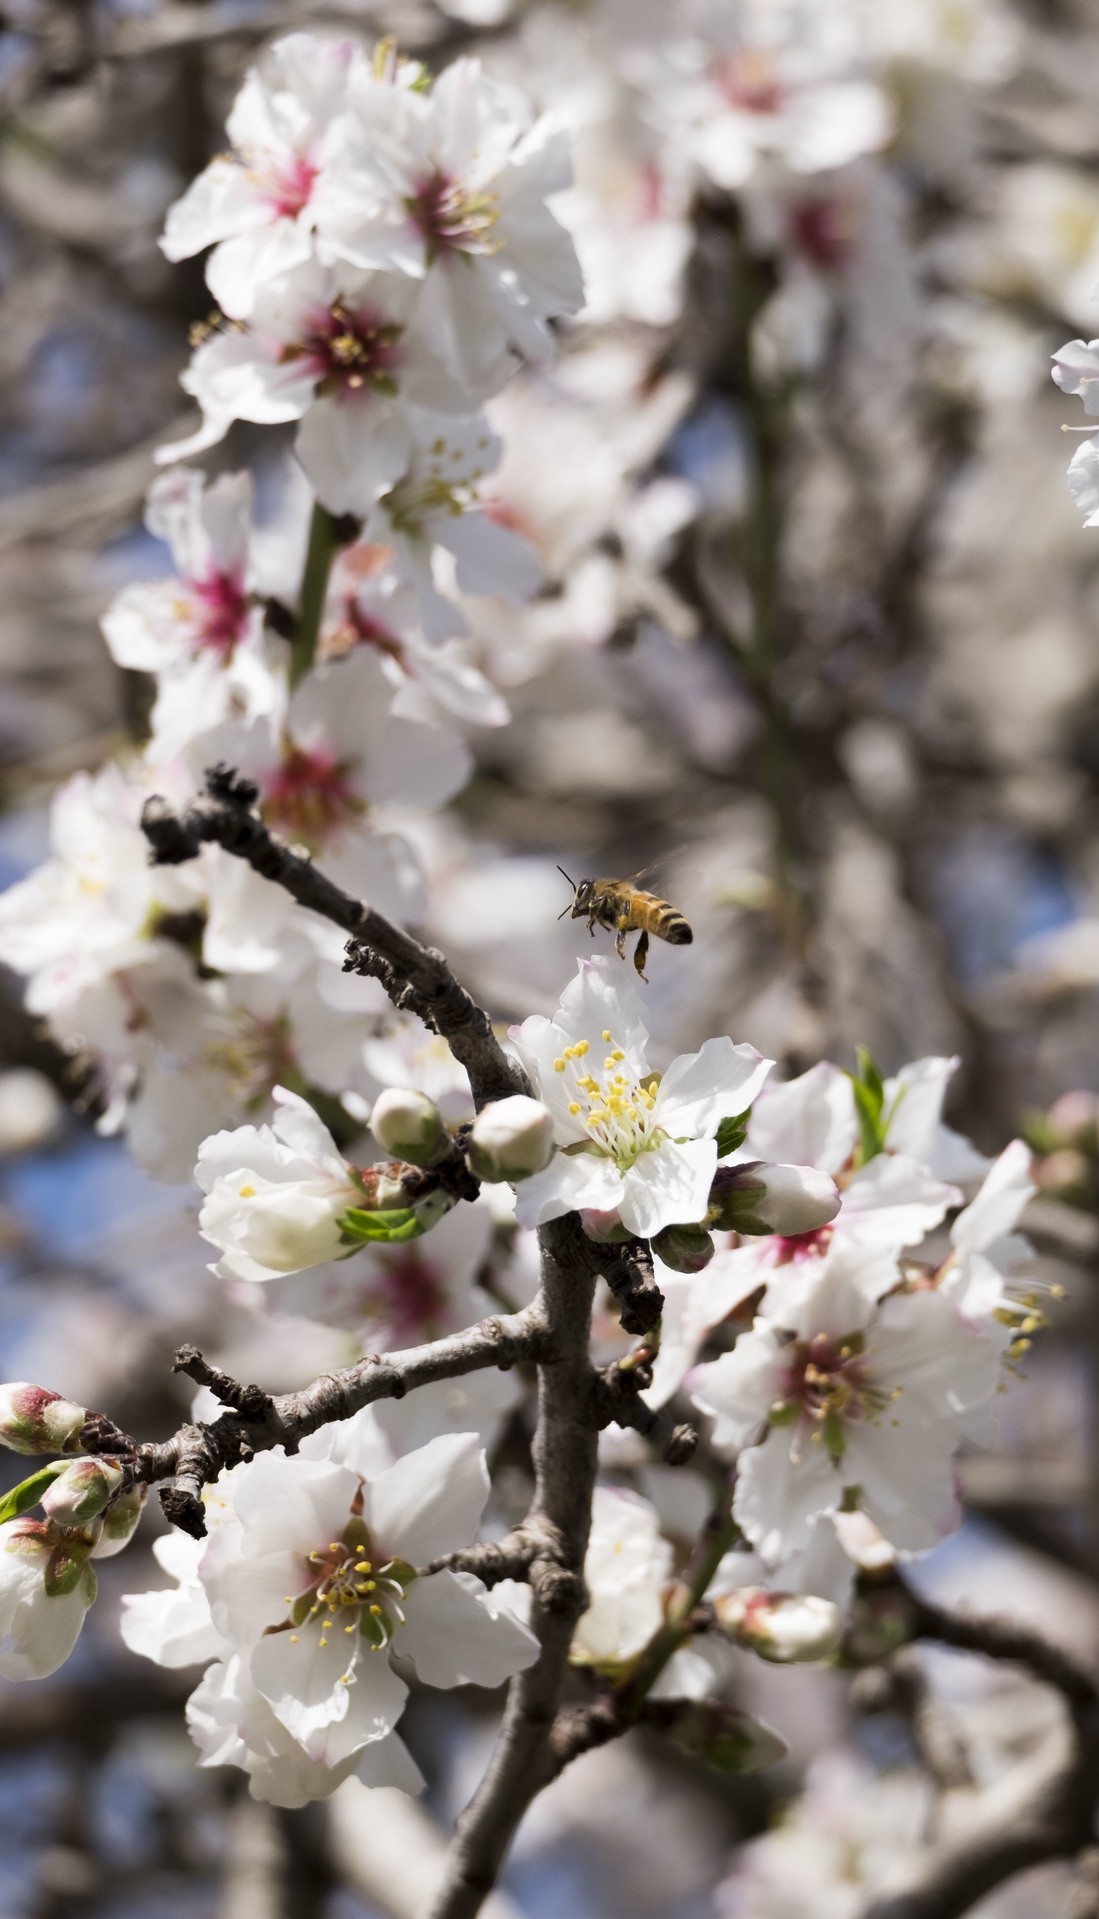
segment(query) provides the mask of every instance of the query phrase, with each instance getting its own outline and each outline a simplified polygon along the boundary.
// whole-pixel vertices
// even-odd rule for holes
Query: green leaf
[[[426,1229],[424,1223],[413,1208],[396,1208],[375,1211],[351,1208],[340,1219],[341,1239],[350,1247],[373,1243],[405,1243],[423,1235]]]
[[[885,1142],[885,1130],[882,1124],[880,1102],[876,1100],[871,1089],[859,1080],[852,1080],[852,1086],[859,1132],[859,1144],[856,1154],[856,1166],[863,1166],[883,1152]]]
[[[743,1144],[746,1137],[750,1115],[750,1109],[734,1118],[724,1118],[719,1124],[716,1135],[718,1160],[722,1159]]]
[[[884,1087],[880,1071],[869,1049],[859,1043],[856,1047],[857,1070],[856,1079],[869,1089],[875,1100],[879,1113],[884,1102]]]
[[[41,1468],[13,1488],[0,1499],[0,1524],[18,1517],[38,1503],[47,1487],[66,1470],[72,1462],[68,1460],[57,1460]]]

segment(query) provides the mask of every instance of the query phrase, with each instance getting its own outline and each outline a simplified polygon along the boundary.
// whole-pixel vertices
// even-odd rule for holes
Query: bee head
[[[591,904],[591,888],[595,887],[594,879],[582,879],[577,883],[571,873],[567,873],[563,865],[558,865],[558,872],[572,886],[572,919],[579,919],[582,913],[587,913]],[[568,911],[568,906],[563,906],[557,918],[562,920]]]

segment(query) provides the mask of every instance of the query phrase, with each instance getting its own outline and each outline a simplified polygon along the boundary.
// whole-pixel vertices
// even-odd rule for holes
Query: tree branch
[[[1048,1860],[1076,1855],[1091,1843],[1099,1763],[1099,1692],[1088,1671],[1024,1624],[1000,1619],[979,1619],[952,1613],[906,1589],[916,1636],[1020,1665],[1061,1694],[1068,1710],[1068,1722],[1026,1763],[989,1788],[977,1801],[977,1818],[968,1832],[925,1851],[906,1886],[868,1901],[862,1919],[956,1919],[1013,1875]]]
[[[167,1518],[196,1538],[206,1534],[201,1492],[224,1469],[278,1444],[295,1453],[302,1439],[326,1423],[347,1418],[377,1399],[402,1397],[416,1387],[491,1366],[506,1370],[520,1362],[544,1358],[553,1350],[539,1298],[519,1314],[491,1316],[466,1330],[428,1344],[382,1356],[368,1355],[354,1366],[323,1375],[304,1390],[271,1396],[254,1386],[244,1387],[208,1365],[194,1347],[180,1348],[175,1367],[208,1386],[232,1408],[209,1424],[186,1424],[168,1441],[139,1445],[135,1458],[137,1478],[147,1483],[173,1480],[160,1494]]]
[[[625,1367],[613,1362],[595,1375],[595,1400],[594,1415],[601,1430],[612,1422],[635,1430],[655,1448],[670,1466],[685,1464],[693,1457],[698,1445],[698,1433],[692,1424],[678,1419],[668,1407],[653,1410],[640,1395],[651,1382],[651,1371],[644,1367]]]
[[[481,1786],[457,1825],[442,1886],[429,1912],[429,1919],[473,1919],[494,1884],[510,1840],[529,1804],[559,1768],[551,1743],[575,1623],[587,1602],[583,1576],[597,1459],[597,1425],[582,1409],[592,1407],[592,1372],[588,1358],[591,1309],[601,1249],[585,1238],[574,1215],[542,1228],[543,1296],[553,1360],[540,1366],[538,1419],[534,1445],[536,1488],[529,1523],[545,1529],[547,1544],[531,1561],[531,1624],[542,1649],[535,1664],[512,1679],[499,1737]]]
[[[141,820],[155,864],[180,864],[197,857],[203,844],[216,844],[289,893],[299,904],[329,920],[354,937],[349,948],[349,966],[376,974],[401,1010],[411,1006],[431,1028],[446,1038],[459,1062],[467,1069],[476,1106],[531,1088],[523,1070],[500,1047],[488,1015],[455,978],[441,953],[424,945],[328,879],[305,853],[296,850],[267,827],[256,808],[257,788],[222,765],[207,772],[206,793],[180,814],[160,795],[148,799]]]

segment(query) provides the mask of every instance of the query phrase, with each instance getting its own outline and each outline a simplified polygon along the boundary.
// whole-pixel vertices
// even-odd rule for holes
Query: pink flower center
[[[819,271],[832,273],[842,270],[849,262],[853,244],[852,222],[849,209],[837,197],[819,196],[800,201],[792,210],[790,219],[792,243]]]
[[[283,1012],[268,1018],[261,1018],[251,1014],[238,1015],[234,1030],[214,1040],[203,1049],[200,1064],[226,1076],[236,1097],[246,1106],[253,1107],[266,1102],[276,1084],[295,1085],[301,1070],[293,1050],[288,1016]]]
[[[323,846],[342,829],[361,817],[366,806],[350,778],[350,762],[339,760],[323,748],[311,750],[287,744],[278,770],[268,779],[263,804],[264,817],[282,833],[315,849]]]
[[[371,309],[355,308],[340,298],[328,308],[317,309],[307,321],[303,339],[282,349],[281,362],[304,361],[322,393],[334,394],[369,390],[390,394],[395,392],[399,341],[404,328],[384,321]]]
[[[365,645],[393,659],[407,670],[404,645],[397,633],[374,614],[366,610],[354,596],[348,595],[345,601],[342,620],[327,649],[343,655],[357,645]]]
[[[306,157],[299,155],[287,163],[273,166],[265,176],[263,196],[277,217],[296,218],[309,202],[319,169]]]
[[[856,1336],[842,1342],[826,1334],[817,1334],[810,1341],[798,1340],[786,1351],[779,1395],[785,1403],[796,1402],[812,1418],[818,1418],[837,1401],[857,1415],[861,1391],[865,1384],[866,1370],[862,1356],[862,1339]]]
[[[783,1350],[775,1400],[769,1415],[772,1426],[809,1425],[812,1439],[823,1445],[834,1461],[840,1461],[846,1448],[846,1429],[854,1420],[876,1421],[899,1391],[890,1392],[873,1383],[863,1333],[857,1332],[838,1338],[822,1333],[807,1340],[796,1340]]]
[[[379,1271],[372,1281],[364,1304],[369,1314],[384,1323],[390,1338],[399,1346],[438,1337],[448,1318],[448,1302],[444,1278],[439,1268],[425,1258],[413,1243],[404,1247],[388,1250],[377,1255]]]
[[[198,648],[215,652],[226,659],[247,631],[250,612],[250,600],[238,573],[213,572],[204,579],[191,581],[191,591],[198,604],[195,643]]]
[[[431,256],[458,252],[481,254],[494,252],[496,243],[489,237],[499,217],[498,197],[490,191],[469,190],[438,170],[420,184],[406,202],[411,221],[424,240]]]
[[[761,49],[746,48],[732,54],[720,64],[717,75],[718,85],[730,105],[743,112],[758,115],[776,115],[785,102],[785,91],[777,77],[771,57]]]
[[[797,1235],[776,1235],[769,1243],[771,1262],[776,1265],[784,1265],[822,1257],[827,1251],[833,1235],[833,1225],[827,1224],[816,1229]]]

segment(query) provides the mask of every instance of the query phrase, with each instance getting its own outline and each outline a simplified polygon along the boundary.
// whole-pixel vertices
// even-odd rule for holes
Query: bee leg
[[[624,961],[626,956],[624,944],[626,928],[620,928],[616,931],[615,942],[617,956]]]
[[[634,964],[637,972],[641,979],[647,979],[644,969],[649,947],[649,936],[647,931],[642,930],[634,954]]]

